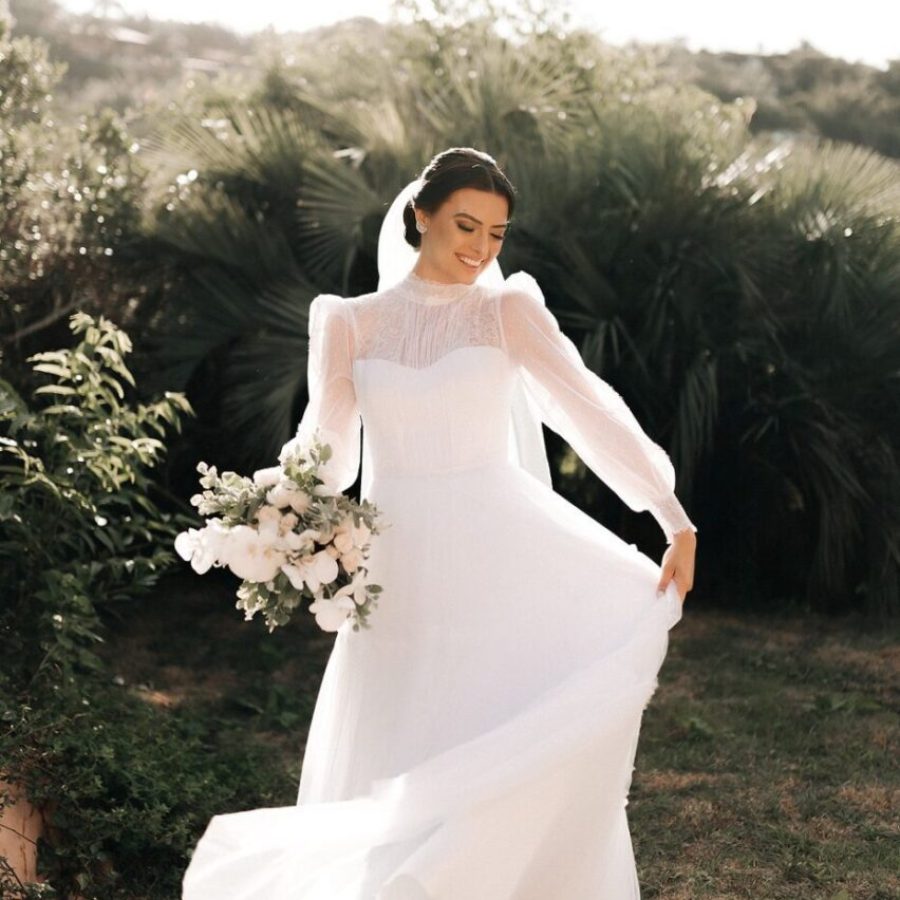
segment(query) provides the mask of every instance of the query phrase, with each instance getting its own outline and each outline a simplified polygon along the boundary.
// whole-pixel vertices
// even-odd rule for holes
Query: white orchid
[[[275,576],[286,559],[285,554],[272,545],[270,540],[248,525],[238,525],[231,528],[223,553],[225,563],[234,574],[245,580],[260,583],[271,581]]]
[[[281,568],[291,583],[297,590],[302,590],[305,583],[314,594],[320,589],[322,585],[331,583],[338,577],[339,571],[337,562],[325,549],[318,552],[302,558],[293,563],[282,563]]]
[[[330,597],[318,598],[309,608],[315,615],[317,623],[325,631],[337,631],[358,606],[362,606],[367,600],[366,585],[360,570],[349,583],[340,588]]]
[[[191,528],[177,535],[175,541],[175,548],[181,558],[190,562],[193,569],[199,574],[204,574],[214,565],[221,562],[221,556],[227,541],[229,530],[222,526],[221,520],[212,519],[201,529]]]
[[[281,536],[281,545],[288,551],[295,553],[307,553],[312,550],[315,541],[321,542],[320,537],[320,533],[314,529],[306,529],[299,533],[293,530],[287,531]]]
[[[361,605],[366,601],[367,595],[366,589],[367,585],[362,575],[362,571],[358,570],[354,575],[351,582],[338,589],[333,595],[332,599],[336,599],[342,597],[349,597],[356,605]]]
[[[305,584],[304,576],[305,572],[304,567],[298,564],[285,562],[281,566],[281,570],[287,577],[292,587],[298,591],[302,591]]]
[[[313,592],[318,591],[323,584],[329,584],[337,578],[339,573],[338,565],[331,555],[322,550],[304,559],[305,567],[305,581]]]
[[[310,605],[309,610],[314,613],[316,621],[320,628],[325,631],[337,631],[355,609],[355,604],[353,600],[345,596],[333,598],[324,598],[317,600]]]

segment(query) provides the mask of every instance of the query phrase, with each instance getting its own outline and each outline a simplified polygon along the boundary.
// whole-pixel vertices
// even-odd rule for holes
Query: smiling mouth
[[[468,257],[457,254],[457,257],[466,265],[471,268],[477,268],[481,265],[481,261]]]

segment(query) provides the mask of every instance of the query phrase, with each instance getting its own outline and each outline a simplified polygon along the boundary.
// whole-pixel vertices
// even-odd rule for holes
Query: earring
[[[421,222],[417,220],[416,225],[417,230],[420,234],[424,234],[427,230],[427,226]]]

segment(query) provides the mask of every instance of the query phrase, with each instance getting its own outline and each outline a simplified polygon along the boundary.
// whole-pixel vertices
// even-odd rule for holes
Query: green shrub
[[[132,349],[128,336],[108,321],[77,313],[69,319],[72,333],[84,336],[75,348],[32,355],[35,371],[51,376],[52,381],[37,388],[34,395],[53,401],[32,411],[8,382],[0,381],[0,561],[5,577],[3,604],[0,613],[0,638],[6,651],[0,672],[9,687],[22,690],[40,678],[49,683],[99,665],[93,648],[98,639],[98,607],[127,601],[146,592],[177,558],[171,543],[181,524],[194,519],[161,511],[152,499],[153,485],[149,472],[164,453],[163,437],[167,425],[180,429],[179,413],[192,411],[183,395],[168,392],[163,400],[130,408],[126,401],[126,387],[134,381],[122,358]]]
[[[147,592],[178,558],[171,547],[175,534],[194,518],[158,508],[150,472],[163,456],[166,427],[180,428],[180,414],[192,411],[182,394],[169,394],[155,403],[130,405],[125,397],[134,380],[123,359],[132,348],[128,336],[109,321],[77,313],[70,318],[71,332],[81,338],[74,348],[32,355],[35,375],[49,381],[35,389],[32,409],[6,380],[0,383],[0,556],[4,590],[0,602],[0,717],[6,726],[0,740],[0,769],[8,779],[22,781],[31,800],[49,810],[49,828],[40,850],[41,867],[56,887],[88,895],[97,885],[115,886],[121,868],[135,860],[182,853],[191,825],[180,817],[183,803],[198,813],[198,795],[206,796],[210,777],[189,774],[204,747],[203,738],[189,722],[177,723],[114,688],[96,649],[102,635],[101,611],[120,607]],[[142,832],[153,851],[142,845]]]
[[[62,898],[79,894],[88,900],[131,898],[170,900],[176,896],[189,851],[211,816],[234,807],[237,794],[247,807],[290,804],[296,789],[275,759],[275,753],[237,729],[224,729],[214,718],[195,715],[193,711],[159,709],[109,680],[93,676],[76,685],[63,686],[53,697],[43,696],[38,707],[5,707],[0,712],[11,730],[0,742],[4,765],[23,772],[22,780],[31,801],[47,810],[49,825],[39,844],[39,868]],[[0,876],[0,896],[7,896]]]

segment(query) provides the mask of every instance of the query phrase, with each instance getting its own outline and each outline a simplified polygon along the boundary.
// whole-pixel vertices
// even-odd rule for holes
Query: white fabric
[[[411,273],[386,290],[353,298],[319,295],[310,318],[310,401],[297,432],[323,427],[334,437],[342,490],[358,475],[360,425],[369,435],[373,470],[363,497],[376,503],[388,528],[374,538],[368,573],[384,589],[368,630],[340,628],[324,674],[306,745],[296,806],[227,813],[212,818],[184,877],[183,900],[635,900],[640,894],[625,809],[643,709],[651,697],[681,605],[674,582],[657,598],[658,564],[561,497],[512,458],[507,428],[516,384],[524,380],[542,415],[633,508],[651,510],[666,532],[692,526],[673,492],[674,472],[666,454],[646,436],[616,393],[586,368],[544,304],[522,288],[434,284]]]
[[[538,408],[528,394],[524,381],[519,377],[516,381],[510,406],[509,429],[510,458],[548,486],[552,487],[551,472]],[[378,250],[379,291],[383,291],[408,276],[418,260],[418,251],[407,243],[404,236],[405,226],[403,219],[404,209],[415,196],[423,184],[422,179],[413,179],[396,196],[382,222],[379,233]],[[476,278],[478,285],[498,287],[504,285],[504,278],[497,257]],[[508,286],[520,286],[531,293],[543,304],[545,298],[533,278],[523,273],[517,273],[505,281]],[[368,488],[372,462],[368,439],[363,429],[361,489],[364,494]]]

